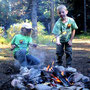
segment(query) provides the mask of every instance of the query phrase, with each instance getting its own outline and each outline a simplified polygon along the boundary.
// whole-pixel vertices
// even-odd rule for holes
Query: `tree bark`
[[[51,32],[52,32],[54,25],[54,20],[55,22],[54,15],[54,2],[55,1],[51,0]]]
[[[86,0],[84,0],[84,33],[86,33],[87,32],[86,27]]]
[[[37,28],[37,0],[31,0],[32,2],[32,13],[31,11],[32,15],[31,13],[32,21],[32,26],[34,29],[33,34],[32,32],[34,38],[36,36]]]

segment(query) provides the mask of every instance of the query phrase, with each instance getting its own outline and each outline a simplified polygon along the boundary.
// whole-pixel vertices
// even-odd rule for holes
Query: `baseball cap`
[[[22,26],[22,28],[31,29],[33,29],[31,25],[28,23],[24,23]]]

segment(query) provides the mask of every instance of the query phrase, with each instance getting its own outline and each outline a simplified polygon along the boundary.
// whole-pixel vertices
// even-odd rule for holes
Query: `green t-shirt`
[[[32,38],[29,36],[25,36],[20,34],[16,34],[18,35],[15,35],[11,42],[12,46],[14,43],[16,46],[17,47],[13,50],[13,54],[15,54],[15,52],[21,49],[26,49],[27,50],[30,42],[31,44],[32,42]]]
[[[66,23],[64,23],[60,20],[62,19],[60,17],[56,23],[55,23],[52,33],[55,34],[55,35],[60,37],[60,41],[61,43],[66,42],[68,42],[70,40],[72,31],[72,30],[76,29],[74,30],[78,29],[78,27],[74,20],[75,19],[73,19],[69,17],[66,18],[68,19]]]

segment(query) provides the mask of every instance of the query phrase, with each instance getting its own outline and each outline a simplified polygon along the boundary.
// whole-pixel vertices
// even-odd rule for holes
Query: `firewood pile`
[[[66,68],[62,66],[60,66],[54,65],[54,61],[52,64],[47,66],[48,67],[44,66],[42,69],[41,66],[36,67],[32,66],[34,67],[21,67],[20,69],[20,73],[13,75],[10,76],[14,79],[11,81],[11,85],[16,89],[23,90],[89,90],[90,88],[90,78],[86,76],[85,76],[76,70],[75,68],[71,67]]]

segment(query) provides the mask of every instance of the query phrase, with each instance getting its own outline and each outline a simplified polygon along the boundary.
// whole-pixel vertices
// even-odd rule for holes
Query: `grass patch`
[[[76,38],[81,39],[90,39],[90,33],[88,33],[84,34],[76,35]]]

